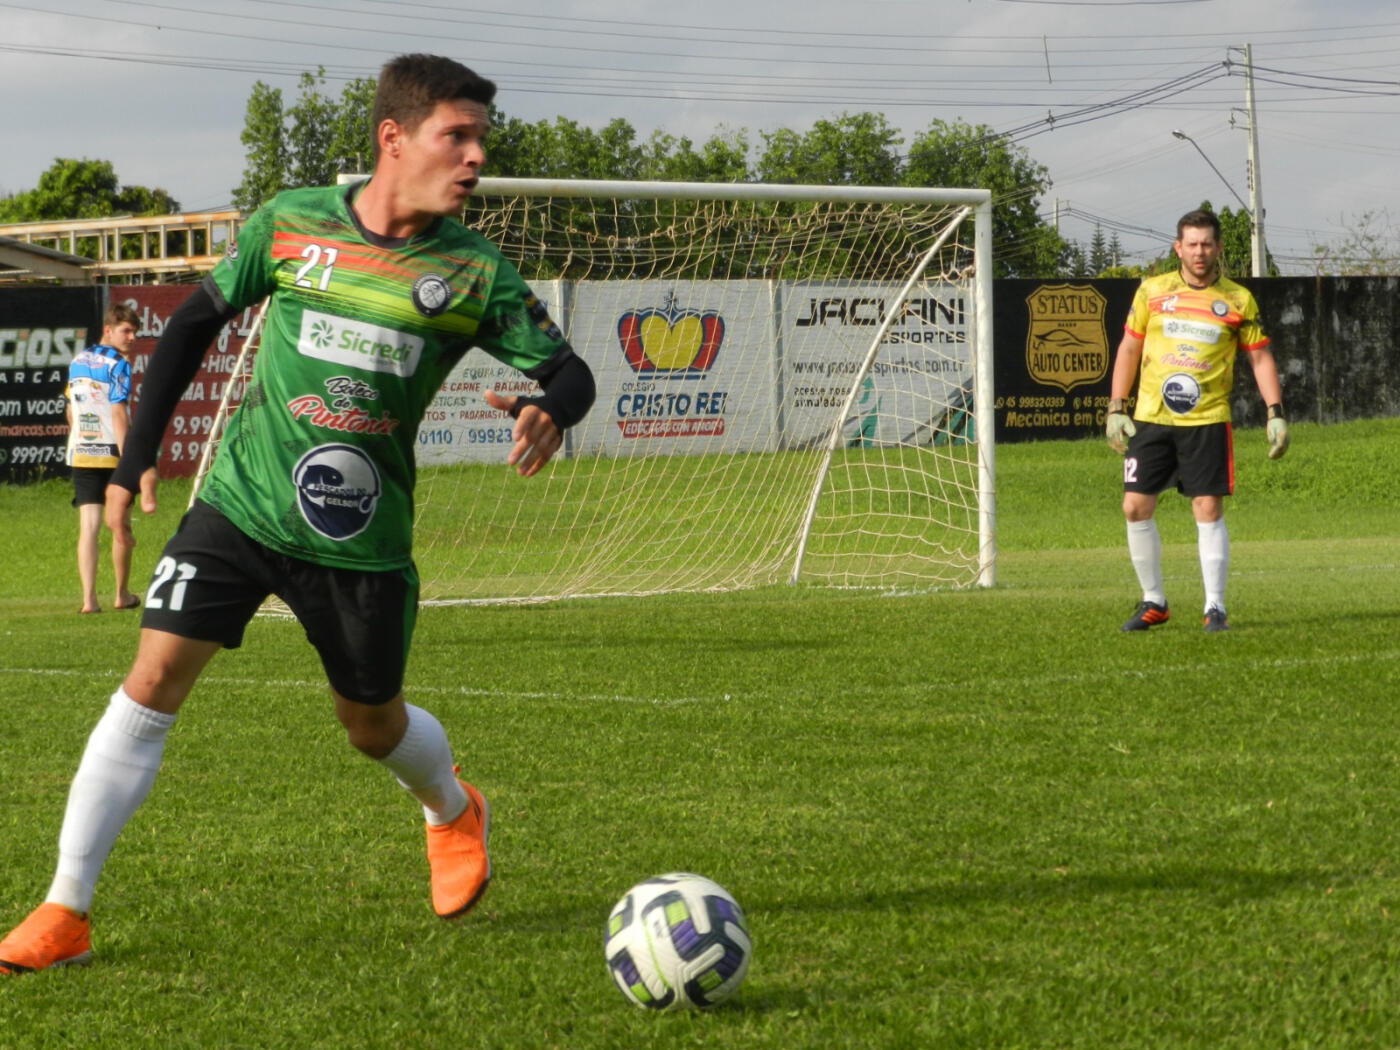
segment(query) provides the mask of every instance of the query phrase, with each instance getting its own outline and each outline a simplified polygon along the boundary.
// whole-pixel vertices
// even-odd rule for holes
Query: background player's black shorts
[[[1124,461],[1123,487],[1125,492],[1158,494],[1175,482],[1179,491],[1186,496],[1226,496],[1232,494],[1234,477],[1231,423],[1225,422],[1193,426],[1175,426],[1138,422],[1136,434],[1130,439]]]
[[[74,491],[74,496],[71,502],[74,507],[90,504],[105,504],[105,491],[113,472],[113,468],[73,467],[72,472],[72,480]]]
[[[415,569],[369,572],[327,567],[277,553],[248,537],[218,511],[197,499],[164,548],[146,595],[141,626],[236,649],[241,643],[246,625],[269,594],[277,595],[293,611],[319,655],[332,689],[349,700],[379,705],[394,698],[400,691],[416,615],[419,587]]]

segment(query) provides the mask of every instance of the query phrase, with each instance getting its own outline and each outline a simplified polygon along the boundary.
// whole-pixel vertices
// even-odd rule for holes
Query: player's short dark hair
[[[128,302],[111,302],[104,311],[103,318],[103,327],[112,328],[124,323],[129,323],[137,330],[141,328],[139,314]]]
[[[379,76],[371,118],[371,128],[377,154],[377,129],[385,119],[392,119],[411,133],[440,102],[467,99],[488,107],[495,97],[497,85],[454,60],[440,56],[416,53],[398,56],[384,65]]]
[[[1205,209],[1196,209],[1187,213],[1180,218],[1177,225],[1177,241],[1181,240],[1186,228],[1209,228],[1213,231],[1214,239],[1218,243],[1221,239],[1221,227],[1219,219],[1212,211]]]

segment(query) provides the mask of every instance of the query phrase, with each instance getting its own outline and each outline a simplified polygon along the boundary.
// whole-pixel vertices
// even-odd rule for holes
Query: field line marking
[[[542,690],[509,690],[415,684],[405,688],[405,697],[416,695],[463,696],[489,699],[530,700],[668,706],[726,703],[733,698],[729,693],[706,697],[640,697],[617,694],[573,694]],[[202,675],[199,682],[214,685],[264,686],[286,688],[327,689],[325,680],[269,679],[211,674]],[[0,667],[0,674],[101,679],[121,677],[120,671],[93,671],[74,669]]]

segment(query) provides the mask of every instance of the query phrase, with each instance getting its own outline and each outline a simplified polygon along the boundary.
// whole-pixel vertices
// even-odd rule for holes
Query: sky
[[[665,0],[522,0],[508,7],[485,0],[162,0],[0,0],[0,105],[8,135],[0,157],[0,196],[31,189],[57,157],[109,160],[122,184],[164,188],[189,212],[227,208],[245,165],[239,138],[251,89],[260,80],[294,103],[301,73],[324,67],[328,95],[404,51],[431,51],[455,57],[498,83],[501,110],[528,121],[564,117],[594,128],[623,117],[643,140],[657,129],[701,141],[724,129],[747,129],[751,142],[780,127],[801,131],[845,113],[878,112],[909,141],[938,119],[990,126],[1047,169],[1052,185],[1039,203],[1042,217],[1085,246],[1098,228],[1120,245],[1125,263],[1147,262],[1167,250],[1177,216],[1205,200],[1237,208],[1251,202],[1245,46],[1253,65],[1258,193],[1268,248],[1285,274],[1314,273],[1317,253],[1366,231],[1395,245],[1400,214],[1400,5],[1388,0]]]

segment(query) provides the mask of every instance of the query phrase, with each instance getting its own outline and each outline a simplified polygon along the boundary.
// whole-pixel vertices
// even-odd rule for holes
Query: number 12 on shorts
[[[187,584],[196,574],[196,567],[190,563],[178,562],[168,556],[162,558],[156,566],[151,584],[148,589],[145,603],[147,608],[158,609],[167,607],[172,611],[182,611]],[[168,602],[159,595],[166,584],[171,584]]]

